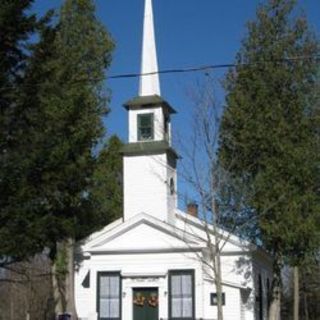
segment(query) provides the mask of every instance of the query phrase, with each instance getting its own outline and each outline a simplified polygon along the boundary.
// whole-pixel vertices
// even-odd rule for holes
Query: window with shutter
[[[189,320],[194,319],[194,270],[182,270],[180,271],[170,271],[169,276],[169,318],[173,320]]]
[[[99,318],[99,320],[120,320],[121,316],[120,314],[121,306],[121,279],[119,273],[98,273],[98,294],[97,301],[98,299],[97,307]]]

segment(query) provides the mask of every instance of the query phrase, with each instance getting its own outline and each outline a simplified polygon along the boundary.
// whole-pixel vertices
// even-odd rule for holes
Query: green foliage
[[[16,200],[14,194],[20,181],[21,173],[24,169],[27,161],[24,157],[17,161],[16,156],[19,152],[20,136],[16,131],[16,127],[17,119],[20,90],[23,82],[27,63],[27,46],[29,38],[37,26],[37,22],[34,16],[26,13],[33,1],[5,0],[0,2],[0,113],[0,220],[0,254],[9,252],[12,248],[21,255],[20,245],[25,242],[21,238],[18,227],[16,235],[8,230],[13,226],[20,225],[23,230],[23,224],[28,224],[28,217],[21,216],[23,220],[19,224],[11,214],[10,203],[16,207]],[[10,244],[14,235],[20,239],[14,244]],[[12,161],[16,161],[15,167]],[[24,130],[21,127],[20,132]],[[23,190],[18,192],[22,194]]]
[[[30,33],[33,32],[36,25],[36,20],[34,15],[27,14],[26,11],[32,4],[33,0],[3,0],[0,4],[0,62],[1,60],[0,69],[0,88],[2,89],[7,85],[11,85],[15,83],[19,74],[18,74],[25,66],[26,53],[24,52],[26,41],[29,37]],[[1,91],[1,97],[3,98],[4,91]],[[1,105],[3,106],[3,100],[2,101]]]
[[[0,2],[0,95],[0,184],[0,190],[1,196],[6,190],[6,186],[1,175],[1,171],[5,168],[6,162],[6,154],[7,150],[14,142],[14,138],[12,135],[12,127],[15,121],[14,113],[17,102],[17,91],[23,79],[24,72],[26,67],[27,53],[26,49],[29,37],[36,27],[37,22],[34,16],[26,13],[33,1],[31,0],[5,0]],[[2,198],[0,198],[0,208],[2,205]]]
[[[7,151],[6,167],[0,180],[6,196],[0,207],[0,226],[1,252],[12,256],[23,257],[38,252],[45,247],[54,247],[57,241],[70,237],[77,237],[84,233],[80,226],[86,225],[86,233],[96,229],[96,217],[87,195],[96,162],[92,151],[103,135],[102,117],[107,111],[108,97],[103,95],[102,90],[105,69],[110,65],[113,43],[108,33],[95,17],[95,9],[91,0],[66,0],[60,12],[58,24],[42,26],[40,30],[40,42],[34,46],[25,75],[22,88],[15,96],[16,107],[14,129],[12,134],[15,138],[16,144]]]
[[[106,145],[100,152],[97,158],[97,165],[92,178],[92,186],[89,190],[89,198],[96,212],[101,214],[102,226],[122,216],[123,209],[122,208],[123,199],[122,168],[122,156],[120,152],[123,144],[117,136],[111,136]]]
[[[237,57],[238,68],[230,71],[226,80],[227,100],[221,126],[219,157],[221,164],[243,183],[247,205],[251,214],[250,218],[257,222],[253,225],[258,228],[259,241],[271,252],[287,257],[295,264],[304,259],[305,255],[318,246],[320,201],[318,196],[319,184],[319,117],[314,92],[317,68],[314,59],[305,58],[319,54],[318,42],[308,29],[307,22],[304,17],[293,18],[294,0],[270,0],[267,4],[260,7],[257,12],[257,19],[248,24],[248,34]],[[301,60],[283,62],[285,58],[306,57]]]

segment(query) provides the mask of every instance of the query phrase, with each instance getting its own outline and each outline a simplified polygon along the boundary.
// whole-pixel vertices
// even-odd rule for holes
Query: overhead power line
[[[314,55],[310,56],[299,56],[280,59],[273,59],[267,60],[251,63],[239,63],[217,64],[207,65],[201,66],[181,68],[170,69],[160,70],[154,72],[146,73],[134,73],[116,74],[101,78],[83,79],[77,79],[73,80],[74,84],[78,83],[87,82],[99,82],[105,80],[110,80],[125,79],[136,78],[158,74],[172,74],[191,73],[205,71],[209,72],[210,70],[225,69],[235,68],[243,66],[258,66],[263,65],[267,63],[273,62],[284,63],[291,63],[303,61],[307,61],[307,60],[316,62],[320,61],[320,55]],[[22,85],[24,87],[32,87],[41,85],[43,83],[31,83]],[[15,86],[7,86],[0,88],[0,92],[11,88],[15,88]]]
[[[304,61],[309,60],[320,61],[320,56],[316,55],[317,56],[303,56],[293,57],[275,60],[276,59],[252,63],[241,63],[219,64],[209,65],[194,67],[174,69],[170,69],[162,70],[157,71],[148,73],[134,73],[114,75],[107,77],[107,79],[114,79],[133,78],[158,74],[165,74],[184,73],[188,73],[206,71],[218,69],[234,68],[244,66],[262,65],[266,63],[275,62],[285,63],[292,62]]]

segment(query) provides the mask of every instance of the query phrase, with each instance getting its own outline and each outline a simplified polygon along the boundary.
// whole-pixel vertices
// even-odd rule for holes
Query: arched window
[[[172,196],[175,192],[175,186],[174,179],[172,178],[170,178],[169,189],[170,187],[170,193]]]

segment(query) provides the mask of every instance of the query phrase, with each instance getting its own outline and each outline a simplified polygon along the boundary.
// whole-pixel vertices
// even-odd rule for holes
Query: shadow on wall
[[[235,263],[233,270],[238,275],[242,276],[243,281],[242,281],[241,285],[246,288],[241,289],[240,293],[241,295],[241,299],[242,305],[245,305],[247,310],[253,310],[254,308],[255,302],[254,295],[251,294],[253,290],[252,285],[253,287],[253,282],[252,259],[248,257],[240,257]]]

